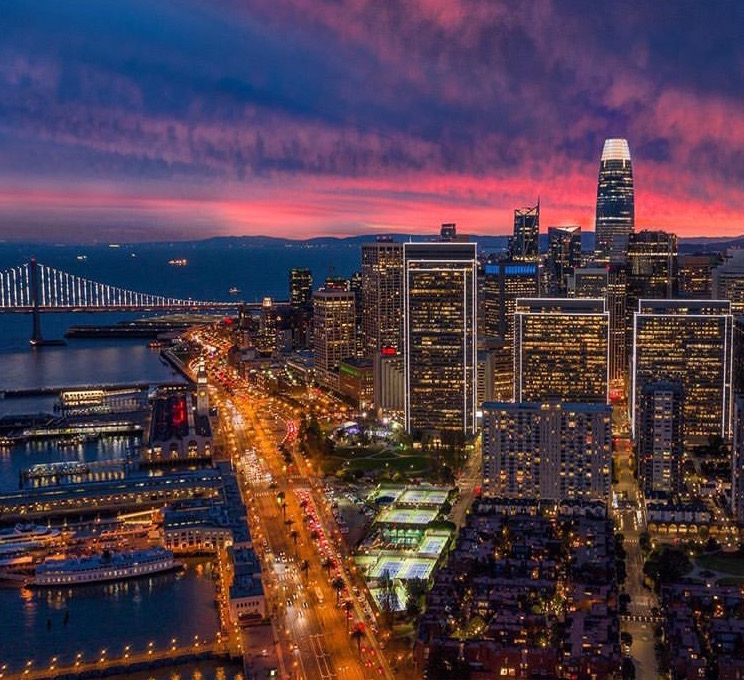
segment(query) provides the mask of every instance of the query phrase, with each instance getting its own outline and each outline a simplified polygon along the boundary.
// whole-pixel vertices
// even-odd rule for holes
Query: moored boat
[[[175,560],[172,552],[161,547],[117,553],[104,552],[103,554],[58,560],[48,560],[37,566],[34,578],[30,582],[34,587],[53,587],[81,585],[134,578],[180,569],[184,565],[179,561]]]

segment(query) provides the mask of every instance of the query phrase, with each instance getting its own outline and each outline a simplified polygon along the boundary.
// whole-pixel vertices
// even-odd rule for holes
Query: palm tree
[[[358,650],[358,654],[361,655],[361,642],[364,636],[363,632],[360,627],[356,627],[351,633],[351,638],[356,640]]]
[[[346,617],[347,629],[348,631],[351,609],[353,608],[353,604],[352,600],[346,600],[343,605],[343,607],[346,613]]]
[[[335,566],[335,563],[333,559],[329,557],[325,557],[322,562],[322,567],[326,568],[328,577],[330,577],[330,573],[331,569]]]
[[[331,582],[331,586],[336,590],[336,605],[338,606],[340,598],[340,594],[343,589],[345,585],[344,579],[340,576],[336,576]]]
[[[299,569],[303,572],[305,579],[307,579],[310,566],[309,561],[305,559],[306,560],[303,560]]]
[[[284,520],[285,527],[286,526],[289,532],[289,530],[291,530],[292,525],[296,522],[291,518]]]
[[[295,558],[297,558],[297,541],[299,536],[299,532],[297,530],[293,529],[290,532],[290,536],[292,539],[294,543],[295,553]]]

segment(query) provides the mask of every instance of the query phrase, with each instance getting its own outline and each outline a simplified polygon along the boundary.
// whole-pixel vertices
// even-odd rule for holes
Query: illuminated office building
[[[581,263],[581,228],[577,226],[568,226],[566,227],[549,227],[548,232],[548,249],[546,261],[548,288],[548,295],[559,297],[567,295],[567,279]]]
[[[646,230],[630,234],[627,259],[629,307],[634,310],[638,299],[652,299],[673,298],[678,296],[678,266],[677,235],[668,232]]]
[[[404,243],[404,362],[405,384],[405,424],[408,431],[417,434],[431,432],[473,434],[476,426],[476,365],[477,361],[476,318],[476,247],[474,243],[450,242]]]
[[[597,195],[595,230],[595,252],[598,260],[606,262],[624,262],[627,254],[629,236],[634,230],[634,187],[631,157],[628,142],[624,139],[606,139],[604,145],[600,162]]]
[[[340,360],[355,356],[356,345],[355,330],[355,302],[354,293],[350,291],[321,289],[313,294],[313,314],[314,318],[313,331],[314,366],[317,381],[321,384],[334,389],[338,389],[338,368]]]
[[[535,402],[556,401],[606,403],[608,396],[608,341],[609,315],[605,308],[605,301],[600,299],[553,298],[517,299],[515,318],[515,402]]]
[[[362,245],[362,326],[363,352],[366,357],[372,358],[384,348],[392,347],[398,352],[402,352],[403,290],[403,245],[381,236],[376,242]]]
[[[552,403],[523,403],[488,402],[483,405],[483,469],[482,492],[486,497],[533,498],[555,501],[574,500],[608,500],[610,491],[612,444],[611,422],[612,407],[606,404]]]
[[[529,263],[509,261],[502,261],[495,263],[489,263],[484,266],[483,301],[484,333],[487,338],[500,338],[513,345],[514,315],[517,298],[537,297],[539,293],[539,269],[537,263]]]
[[[608,285],[608,269],[605,267],[583,267],[575,269],[573,273],[568,276],[567,283],[567,291],[568,297],[575,298],[606,298]]]
[[[727,252],[725,260],[712,270],[712,294],[715,299],[730,300],[732,313],[737,316],[744,315],[744,249],[733,249]]]
[[[537,262],[539,258],[539,221],[540,205],[538,200],[537,206],[515,209],[513,233],[509,246],[509,253],[512,260]]]
[[[631,411],[634,437],[639,435],[641,396],[644,386],[661,380],[680,382],[684,395],[683,413],[685,443],[705,441],[712,436],[728,437],[731,431],[733,318],[728,301],[718,300],[701,301],[683,300],[639,300],[639,311],[634,314],[634,329],[632,399]]]
[[[713,275],[713,269],[723,262],[722,256],[718,253],[704,254],[682,254],[678,255],[679,269],[679,295],[684,298],[698,300],[712,298]]]
[[[732,462],[732,487],[731,492],[733,517],[739,524],[744,523],[744,396],[739,395],[736,399],[734,414]]]
[[[609,313],[609,377],[611,381],[624,381],[628,376],[628,330],[627,285],[627,269],[624,264],[616,263],[608,265],[607,272],[608,280],[606,298],[606,307]]]
[[[639,421],[637,445],[639,478],[646,497],[658,493],[676,494],[682,491],[683,428],[684,418],[683,409],[684,397],[682,383],[660,381],[647,383],[640,389]]]
[[[289,270],[289,285],[290,303],[291,307],[297,309],[309,305],[312,299],[312,277],[310,269],[304,268],[294,268]]]

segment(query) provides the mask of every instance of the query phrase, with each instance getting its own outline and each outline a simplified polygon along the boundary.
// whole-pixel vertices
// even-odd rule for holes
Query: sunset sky
[[[744,234],[744,3],[689,0],[654,2],[578,0],[182,0],[171,2],[152,0],[3,0],[0,15],[0,240],[139,241],[244,234],[302,237],[383,232],[434,232],[441,222],[455,221],[464,233],[508,234],[514,208],[542,201],[542,227],[572,223],[593,230],[598,163],[604,137],[628,137],[633,157],[636,193],[636,228],[660,227],[685,236]]]

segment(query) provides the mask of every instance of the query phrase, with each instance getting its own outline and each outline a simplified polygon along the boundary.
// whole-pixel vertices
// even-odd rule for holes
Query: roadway
[[[655,608],[659,605],[652,590],[644,587],[643,556],[639,541],[640,534],[646,530],[641,495],[632,468],[632,443],[626,435],[616,438],[614,455],[618,481],[614,488],[615,496],[618,506],[615,511],[619,532],[624,535],[624,546],[626,553],[626,563],[627,577],[623,590],[632,598],[628,610],[630,616],[622,620],[622,630],[631,634],[633,641],[628,653],[636,665],[636,678],[657,678],[658,672],[655,650],[654,628],[656,624],[649,621],[655,618]]]
[[[217,386],[217,376],[223,385],[229,372],[229,396],[226,389],[217,389],[227,453],[239,464],[241,485],[246,503],[254,545],[262,558],[263,578],[270,615],[274,629],[280,669],[285,678],[363,680],[366,676],[393,677],[369,625],[365,625],[365,638],[357,643],[349,633],[349,623],[369,620],[369,609],[354,594],[338,540],[340,535],[324,505],[325,501],[305,461],[294,450],[292,462],[289,466],[279,453],[278,444],[297,428],[292,419],[294,412],[249,388],[223,364],[228,344],[201,328],[192,337],[208,349],[207,368],[211,384]],[[336,606],[337,596],[329,581],[337,575],[345,580],[344,599],[351,600],[353,615],[348,622],[346,610]],[[308,516],[308,505],[317,509],[317,526],[312,532],[302,519]],[[334,555],[334,567],[324,568],[320,549],[326,549]],[[251,647],[249,628],[244,631],[244,649]],[[315,531],[328,546],[316,546]],[[300,496],[311,499],[300,506]],[[284,508],[278,501],[283,498]]]

